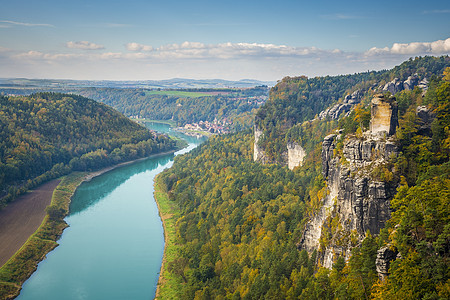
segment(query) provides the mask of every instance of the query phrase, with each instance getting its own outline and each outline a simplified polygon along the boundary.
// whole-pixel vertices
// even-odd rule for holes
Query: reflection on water
[[[94,177],[91,181],[83,183],[76,191],[73,199],[77,201],[71,201],[70,208],[70,216],[80,212],[104,198],[120,185],[136,174],[155,169],[160,166],[165,165],[173,159],[174,154],[168,154],[168,155],[156,158],[149,158],[145,160],[136,162],[107,172],[107,176],[102,176]]]
[[[73,198],[70,208],[70,213],[66,220],[70,227],[65,230],[57,248],[48,254],[46,259],[38,265],[38,269],[25,283],[18,299],[151,299],[155,294],[162,258],[164,243],[163,228],[153,196],[153,179],[159,173],[172,165],[174,154],[168,154],[163,156],[151,158],[112,170],[80,185]],[[155,123],[146,123],[149,128],[185,139],[190,145],[186,148],[175,153],[176,155],[188,152],[205,140],[186,136],[171,130],[168,125]]]

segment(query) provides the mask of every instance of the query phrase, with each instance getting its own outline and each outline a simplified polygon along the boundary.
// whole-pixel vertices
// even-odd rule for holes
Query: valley
[[[95,98],[97,102],[72,94],[40,93],[27,96],[2,96],[2,104],[18,101],[16,112],[9,103],[2,116],[3,128],[20,127],[20,135],[8,131],[2,168],[16,169],[15,173],[4,171],[3,186],[11,186],[3,203],[10,202],[21,193],[48,180],[78,171],[92,171],[102,167],[183,147],[181,129],[172,128],[168,135],[159,133],[162,125],[149,120],[160,119],[196,136],[190,138],[198,147],[184,150],[169,163],[167,157],[156,172],[131,189],[136,190],[156,183],[166,229],[166,251],[158,284],[157,299],[198,299],[202,298],[277,299],[385,299],[409,293],[415,298],[431,297],[444,298],[448,295],[448,225],[450,190],[448,161],[450,153],[448,145],[450,60],[448,56],[411,59],[390,70],[325,77],[285,77],[269,90],[265,87],[226,90],[226,94],[204,96],[213,90],[197,89],[143,91],[138,89],[84,88],[78,90],[81,94]],[[78,135],[76,130],[66,129],[68,136],[45,140],[49,145],[35,148],[35,140],[53,136],[51,128],[29,130],[26,120],[31,118],[38,126],[43,115],[54,119],[53,123],[74,124],[69,113],[66,121],[59,121],[58,113],[38,110],[33,102],[42,103],[55,100],[48,108],[63,112],[71,101],[81,101],[94,107],[90,112],[114,114],[105,102],[131,118],[119,118],[115,126],[127,125],[134,136],[110,133],[118,141],[90,136],[90,130]],[[76,192],[70,208],[47,210],[49,220],[58,215],[58,225],[45,225],[65,228],[64,215],[69,222],[79,214],[116,201],[102,199],[136,175],[119,175],[130,168],[139,168],[132,174],[144,174],[151,169],[139,169],[146,161],[107,173],[93,181],[110,181],[108,192],[102,192],[102,185],[89,189],[90,183],[83,184],[76,190],[85,195],[78,200]],[[38,278],[57,275],[51,261],[53,253],[61,266],[64,254],[65,233],[57,249],[50,253],[24,288],[23,299],[31,299],[38,287],[49,284],[47,290],[54,290],[49,281]],[[54,149],[54,144],[59,146],[60,156],[52,155],[52,163],[30,171],[16,160],[32,164],[27,151],[49,155],[42,149]],[[102,290],[103,283],[91,279],[90,295],[106,295],[115,289]],[[87,243],[97,244],[96,237],[111,234],[109,248],[115,243],[122,228],[117,228],[111,233],[94,234]],[[0,270],[5,292],[10,286],[11,265]],[[135,217],[129,212],[130,218],[149,221],[156,219],[149,213]],[[83,284],[64,288],[68,279],[54,285],[68,292]],[[106,271],[117,258],[111,258],[97,269]],[[81,140],[87,145],[82,148],[72,141],[81,136],[94,138]],[[124,192],[118,199],[142,199],[129,192]],[[157,275],[153,291],[137,289],[132,292],[156,293]],[[140,257],[153,256],[142,246]],[[88,223],[101,217],[88,217],[80,223]],[[204,142],[197,138],[207,133],[210,137]],[[100,118],[94,115],[91,119],[94,127]],[[56,246],[55,242],[47,243],[48,251]],[[153,129],[148,131],[130,119]],[[112,214],[113,225],[120,216]],[[124,244],[135,243],[136,237],[132,238]],[[94,246],[101,253],[109,250]],[[30,106],[30,117],[24,112]],[[110,210],[102,207],[100,214]],[[148,205],[148,190],[144,202]],[[94,221],[92,228],[101,225]],[[27,144],[19,144],[24,137]],[[6,120],[11,115],[14,122]]]

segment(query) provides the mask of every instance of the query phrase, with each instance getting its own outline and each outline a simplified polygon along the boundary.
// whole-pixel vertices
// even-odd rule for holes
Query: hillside
[[[97,169],[124,161],[147,156],[153,153],[174,149],[176,143],[165,136],[155,135],[145,128],[131,121],[115,110],[105,105],[83,97],[74,95],[53,93],[39,93],[29,96],[8,97],[0,96],[0,185],[2,192],[1,206],[14,199],[16,195],[45,181],[62,175],[74,170],[90,170]]]
[[[448,57],[411,59],[395,69],[374,74],[374,79],[366,80],[368,74],[308,79],[285,79],[272,89],[269,101],[258,113],[257,127],[265,137],[257,150],[268,157],[264,165],[252,157],[254,136],[249,131],[212,138],[197,150],[176,159],[172,168],[161,174],[159,181],[175,208],[176,252],[166,266],[171,281],[162,284],[179,298],[294,299],[448,299],[450,295],[449,253],[450,161],[450,70]],[[289,144],[302,148],[305,154],[291,169],[287,168]],[[319,114],[329,108],[348,104],[348,109],[339,115]],[[312,83],[322,83],[320,98],[310,93]],[[402,89],[393,98],[389,88],[400,81]],[[403,88],[414,79],[416,85],[411,89]],[[380,111],[389,112],[389,123]],[[352,84],[344,85],[348,78],[356,79]],[[418,87],[426,76],[427,86]],[[310,99],[323,99],[318,104]]]
[[[53,86],[49,83],[44,84],[38,81],[34,87],[31,82],[17,80],[19,84],[0,83],[0,92],[12,95],[27,95],[41,91],[50,91],[77,94],[111,106],[128,117],[144,118],[152,120],[171,120],[180,126],[205,121],[223,124],[233,131],[246,129],[253,126],[254,115],[259,107],[267,100],[269,88],[265,85],[242,88],[208,88],[162,89],[151,89],[135,88],[126,85],[119,88],[103,87],[78,87],[74,84],[61,84],[57,80]]]
[[[256,131],[261,132],[261,137],[257,143],[264,155],[264,160],[287,164],[286,151],[286,146],[292,139],[292,127],[297,124],[301,124],[305,121],[312,120],[333,104],[338,102],[345,105],[338,106],[332,119],[337,119],[341,113],[346,113],[351,106],[345,102],[346,95],[353,97],[356,103],[363,101],[366,105],[370,100],[375,90],[394,93],[403,89],[403,82],[417,74],[417,79],[413,80],[416,87],[423,80],[430,80],[433,75],[442,74],[445,68],[450,66],[450,59],[447,55],[441,57],[427,57],[411,59],[392,69],[376,72],[361,73],[350,75],[332,76],[309,78],[303,76],[299,77],[286,77],[270,90],[270,97],[266,104],[258,111],[255,119]],[[402,89],[400,90],[398,86],[401,81]],[[394,84],[397,83],[397,91]]]
[[[175,122],[180,126],[190,123],[196,123],[202,121],[214,122],[215,120],[221,123],[226,122],[233,130],[241,130],[253,126],[253,116],[256,111],[266,100],[268,92],[268,86],[262,86],[245,89],[199,89],[177,90],[159,90],[125,89],[95,89],[95,88],[79,90],[77,93],[109,105],[113,107],[127,116],[133,116],[155,120],[171,120]]]

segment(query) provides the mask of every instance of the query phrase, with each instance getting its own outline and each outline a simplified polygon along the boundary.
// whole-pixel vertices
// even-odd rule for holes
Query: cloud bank
[[[75,49],[90,50],[100,50],[105,48],[104,46],[86,41],[78,41],[76,42],[70,41],[66,43],[66,47],[69,48]]]
[[[370,49],[365,53],[368,55],[390,54],[409,55],[415,55],[426,54],[433,55],[446,54],[450,53],[450,37],[445,40],[440,40],[432,42],[424,42],[402,43],[394,43],[392,47],[378,48],[374,47]]]
[[[253,43],[228,43],[208,44],[187,41],[182,43],[164,45],[156,47],[135,42],[126,43],[123,51],[86,51],[66,53],[46,53],[39,51],[16,52],[0,46],[0,77],[21,77],[54,78],[131,80],[171,78],[175,77],[196,78],[215,78],[232,79],[251,78],[265,80],[277,80],[287,76],[305,75],[310,76],[335,75],[391,68],[412,56],[431,55],[450,55],[450,38],[446,39],[429,42],[395,43],[389,47],[380,48],[374,47],[364,52],[351,52],[338,49],[326,50],[314,47],[297,47],[284,45]],[[65,46],[72,49],[93,50],[102,50],[106,48],[102,45],[86,41],[67,42]]]

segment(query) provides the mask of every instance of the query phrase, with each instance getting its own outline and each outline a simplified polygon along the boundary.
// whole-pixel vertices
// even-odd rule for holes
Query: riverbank
[[[172,274],[169,270],[171,266],[175,268],[180,267],[175,265],[176,261],[176,254],[178,251],[178,246],[176,242],[176,221],[179,216],[179,210],[169,198],[163,187],[164,185],[161,180],[161,175],[156,175],[154,182],[154,197],[158,207],[159,214],[163,224],[165,241],[164,246],[164,252],[156,292],[155,299],[177,299],[177,293],[181,288],[182,283],[179,277]]]
[[[157,123],[164,124],[168,125],[172,127],[176,127],[177,125],[178,124],[174,121],[170,120],[154,120],[143,118],[132,118],[130,119],[134,120],[138,122],[147,123]]]
[[[0,249],[0,267],[5,264],[40,226],[46,214],[45,208],[51,204],[52,195],[61,180],[52,180],[42,185],[38,188],[20,196],[16,200],[11,203],[4,209],[0,211],[0,239],[2,246]]]
[[[49,214],[45,215],[40,226],[30,237],[29,233],[25,238],[28,238],[25,243],[0,269],[0,299],[12,299],[18,295],[22,285],[36,269],[39,262],[45,258],[46,254],[58,246],[57,241],[67,225],[64,219],[68,212],[71,199],[77,188],[83,181],[89,181],[93,178],[118,168],[140,161],[151,158],[167,155],[173,153],[178,149],[171,151],[155,154],[148,157],[126,162],[99,170],[94,172],[80,172],[72,173],[62,178],[61,182],[54,190],[51,199],[50,209],[46,208]]]
[[[37,268],[38,263],[44,259],[47,253],[57,247],[57,242],[63,231],[67,226],[64,220],[65,212],[67,213],[71,198],[76,189],[83,181],[85,173],[73,173],[63,177],[58,185],[54,190],[52,195],[50,207],[56,208],[55,212],[60,212],[59,218],[53,214],[51,218],[47,213],[40,226],[27,240],[21,247],[0,269],[0,299],[14,299],[20,292],[22,285]]]

